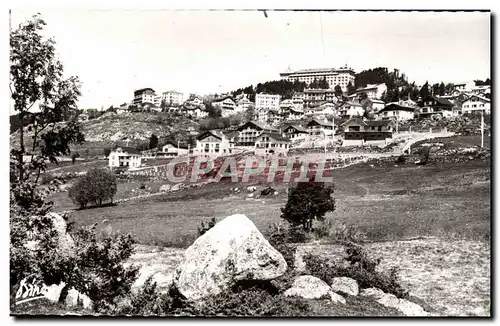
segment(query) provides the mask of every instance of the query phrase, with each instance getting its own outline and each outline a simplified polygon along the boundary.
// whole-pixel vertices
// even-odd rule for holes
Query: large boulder
[[[346,303],[345,299],[341,296],[333,292],[328,284],[316,277],[309,275],[303,275],[296,278],[291,288],[285,291],[284,294],[286,296],[299,297],[307,299],[318,299],[329,298],[331,301],[336,302]]]
[[[335,277],[332,281],[331,288],[333,292],[337,292],[344,293],[349,295],[356,296],[359,294],[359,287],[357,281],[351,278],[347,277]]]
[[[245,215],[235,214],[224,219],[196,240],[185,252],[184,259],[178,266],[174,275],[173,284],[183,296],[190,300],[198,300],[210,295],[214,295],[228,289],[238,281],[262,281],[275,279],[285,273],[287,265],[282,255],[272,247],[255,226]]]

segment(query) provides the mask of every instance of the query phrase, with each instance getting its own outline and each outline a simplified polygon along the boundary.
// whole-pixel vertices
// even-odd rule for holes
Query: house
[[[314,107],[319,105],[324,102],[331,102],[336,103],[338,100],[335,94],[335,89],[304,89],[304,105],[307,107]]]
[[[255,147],[255,142],[258,136],[263,132],[269,131],[270,132],[277,132],[278,130],[263,123],[255,121],[250,121],[238,127],[236,130],[238,133],[235,146],[244,147]]]
[[[281,96],[272,94],[258,93],[260,94],[256,94],[255,101],[255,107],[257,110],[264,109],[269,110],[273,109],[275,110],[279,110],[279,106],[281,98]]]
[[[287,113],[285,113],[285,119],[290,120],[298,120],[304,117],[304,111],[295,107],[291,107]]]
[[[390,103],[384,108],[378,112],[378,113],[382,119],[394,119],[400,121],[404,121],[413,120],[415,116],[415,107],[410,107],[398,104],[399,103]]]
[[[293,107],[293,103],[291,99],[286,99],[282,101],[281,102],[279,106],[280,108],[280,112],[283,113],[287,112],[289,109]]]
[[[267,116],[267,123],[272,126],[273,126],[277,125],[283,121],[283,116],[284,115],[280,114],[279,110],[269,110]]]
[[[450,101],[450,100],[442,98],[436,97],[430,97],[420,102],[421,109],[417,113],[419,119],[431,118],[436,115],[443,117],[449,117],[455,115],[455,111],[454,110],[455,104]]]
[[[133,104],[137,105],[147,103],[153,104],[159,107],[161,104],[161,96],[157,96],[153,88],[144,88],[142,89],[136,90],[134,91],[134,95]]]
[[[237,113],[246,111],[254,106],[253,102],[252,102],[247,98],[247,94],[243,94],[243,96],[237,101],[236,108]]]
[[[387,91],[387,87],[385,83],[381,83],[383,84],[369,84],[365,87],[359,88],[357,89],[355,94],[358,96],[363,96],[361,95],[366,94],[367,98],[372,99],[379,99],[381,98],[383,93]]]
[[[376,99],[369,99],[368,101],[371,106],[372,110],[373,110],[376,112],[378,112],[383,109],[386,105],[384,101]]]
[[[455,83],[453,85],[454,91],[465,92],[470,92],[475,86],[475,82],[473,81],[469,81],[465,82],[461,82]]]
[[[162,101],[163,102],[168,106],[172,106],[174,107],[182,105],[185,101],[186,97],[184,93],[173,90],[169,91],[163,92],[161,97]]]
[[[111,151],[108,157],[108,164],[109,168],[127,167],[128,168],[136,168],[140,167],[142,154],[137,149],[130,147],[118,147],[112,151]]]
[[[472,95],[466,100],[462,103],[462,108],[460,113],[465,114],[483,111],[486,114],[491,114],[490,99],[476,95]]]
[[[234,145],[226,135],[220,131],[213,130],[209,130],[202,133],[196,138],[196,146],[192,152],[199,155],[220,156],[232,154]]]
[[[284,129],[284,135],[291,140],[294,141],[301,139],[304,139],[309,134],[308,129],[303,127],[299,125],[290,125]]]
[[[489,85],[484,85],[480,86],[476,86],[471,89],[471,93],[475,95],[479,95],[483,94],[483,98],[485,94],[491,94],[491,86]]]
[[[324,102],[318,107],[318,111],[316,111],[316,114],[320,112],[322,115],[327,116],[332,116],[336,114],[337,114],[337,106],[332,102]]]
[[[386,143],[388,139],[392,138],[395,126],[395,122],[391,120],[364,120],[361,118],[352,118],[342,124],[344,131],[344,139],[343,146],[356,145],[363,145],[367,142],[374,141],[379,141]]]
[[[339,114],[342,116],[346,116],[351,118],[354,117],[359,116],[363,116],[365,111],[361,103],[348,101],[342,104],[339,109]]]
[[[334,124],[333,122],[329,122],[325,120],[314,119],[307,123],[306,127],[309,135],[315,135],[313,136],[323,135],[327,136],[332,135],[334,135]]]
[[[185,143],[180,141],[176,144],[173,142],[168,141],[162,148],[161,152],[157,153],[157,157],[172,157],[186,155],[189,153],[189,146]]]
[[[268,124],[267,123],[269,119],[269,112],[267,109],[263,108],[257,110],[256,115],[257,120],[261,123],[266,124]]]
[[[222,117],[226,117],[230,115],[232,115],[236,113],[236,104],[234,100],[229,96],[227,96],[220,98],[216,99],[212,102],[212,106],[220,108]]]
[[[267,154],[280,153],[287,152],[290,147],[291,140],[276,132],[264,132],[258,136],[255,143],[256,152],[262,151]]]
[[[198,119],[203,118],[208,116],[208,112],[204,110],[204,106],[203,104],[199,105],[194,105],[186,102],[182,107],[181,110],[184,115],[191,118]]]

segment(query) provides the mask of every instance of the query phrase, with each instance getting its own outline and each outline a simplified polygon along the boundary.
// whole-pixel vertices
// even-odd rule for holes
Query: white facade
[[[383,84],[370,84],[365,87],[357,89],[356,91],[356,95],[359,96],[364,93],[366,94],[369,99],[380,99],[385,91],[386,93],[387,91],[387,87],[385,83],[381,83]]]
[[[473,81],[466,81],[468,82],[464,82],[454,83],[454,89],[455,91],[464,92],[470,92],[475,86],[475,82]]]
[[[332,68],[320,69],[307,69],[295,71],[287,71],[280,74],[281,78],[288,81],[292,82],[296,81],[303,82],[310,84],[315,80],[320,80],[325,78],[331,89],[338,85],[341,87],[343,92],[347,92],[347,86],[349,82],[354,86],[355,74],[351,68],[345,67],[337,69]]]
[[[342,115],[350,117],[350,118],[358,116],[363,116],[365,111],[361,104],[352,102],[346,102],[346,103],[342,105],[340,110]]]
[[[386,111],[380,113],[382,119],[394,119],[400,121],[405,121],[414,119],[415,114],[413,112],[402,110],[392,109],[394,110],[384,110]]]
[[[165,156],[178,156],[187,155],[188,153],[188,149],[178,147],[178,145],[170,144],[172,143],[168,143],[162,147],[162,154],[163,152]]]
[[[489,114],[491,113],[490,100],[479,96],[474,95],[470,97],[466,100],[466,101],[462,103],[462,114],[466,113],[470,113],[483,111],[484,113]]]
[[[108,159],[108,166],[111,168],[118,167],[122,167],[135,168],[140,167],[141,163],[141,155],[139,151],[130,148],[118,147],[109,154]]]
[[[212,103],[214,107],[217,107],[221,109],[221,113],[222,117],[226,117],[236,113],[236,103],[230,98],[226,98],[218,101],[215,101]]]
[[[280,100],[280,95],[276,95],[260,93],[261,94],[256,94],[255,102],[255,106],[257,110],[263,109],[270,110],[279,110]]]
[[[234,151],[234,144],[229,141],[229,140],[223,133],[214,131],[208,131],[197,137],[196,146],[192,152],[198,155],[217,156],[222,156],[232,154]]]
[[[162,93],[161,100],[165,101],[165,102],[168,106],[172,105],[174,106],[178,106],[184,103],[187,98],[186,94],[180,92],[174,91],[167,91]]]

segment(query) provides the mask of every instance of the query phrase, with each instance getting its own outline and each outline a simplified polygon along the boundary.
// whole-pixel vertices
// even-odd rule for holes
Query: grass
[[[379,166],[372,162],[334,171],[337,206],[336,211],[326,217],[355,226],[367,234],[369,240],[398,240],[421,236],[434,236],[475,240],[488,240],[490,232],[490,189],[489,178],[490,168],[488,160],[475,160],[464,163],[455,163],[418,166],[411,164],[399,166]],[[196,236],[199,223],[214,217],[218,220],[235,213],[247,214],[261,231],[266,231],[269,224],[280,221],[280,207],[285,205],[287,184],[277,184],[271,185],[279,191],[280,195],[250,199],[246,191],[236,194],[229,189],[235,186],[243,187],[247,184],[235,184],[213,183],[200,188],[189,189],[145,199],[121,203],[115,207],[99,208],[74,212],[70,218],[81,224],[91,224],[107,219],[114,232],[133,232],[142,244],[164,244],[184,246]],[[120,185],[117,197],[129,195],[132,187],[139,186],[134,183]],[[162,182],[156,182],[153,187],[159,187]],[[68,196],[64,193],[55,196]],[[56,205],[59,209],[65,205]]]

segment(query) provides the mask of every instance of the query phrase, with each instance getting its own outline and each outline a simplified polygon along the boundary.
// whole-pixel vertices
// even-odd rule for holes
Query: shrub
[[[135,266],[124,267],[122,263],[131,256],[135,242],[131,235],[121,235],[114,237],[108,237],[97,243],[94,227],[90,227],[71,230],[70,231],[75,241],[77,255],[74,260],[79,272],[69,275],[69,283],[73,284],[77,290],[89,296],[93,303],[93,307],[96,312],[106,311],[109,307],[113,305],[116,299],[130,294],[132,285],[138,277],[139,268]]]
[[[112,202],[114,196],[117,190],[116,177],[107,171],[100,169],[92,169],[87,172],[87,174],[79,178],[72,186],[69,190],[69,196],[74,202],[79,204],[81,208],[85,208],[88,203],[93,203],[96,205],[101,206],[103,201],[109,200]]]
[[[72,164],[75,164],[77,158],[81,157],[80,156],[79,152],[75,152],[71,154]]]
[[[406,161],[406,157],[404,155],[400,155],[396,160],[395,163],[400,164],[404,164]]]
[[[109,147],[103,149],[103,154],[106,158],[110,155],[111,151],[111,148],[107,148]]]
[[[334,190],[333,185],[324,186],[326,185],[323,183],[311,182],[300,182],[293,188],[288,191],[288,199],[285,207],[281,209],[281,217],[287,221],[293,226],[297,226],[301,225],[307,231],[311,230],[313,220],[323,220],[326,213],[335,210],[335,201],[332,197]]]
[[[398,270],[395,266],[387,272],[377,272],[376,267],[380,264],[380,259],[373,260],[367,256],[363,248],[359,246],[351,245],[346,249],[347,255],[346,259],[348,265],[333,263],[324,258],[310,254],[304,257],[305,262],[310,274],[319,278],[330,284],[334,277],[349,277],[357,281],[361,289],[364,288],[376,287],[387,293],[391,293],[400,298],[408,298],[408,292],[401,286],[398,274]]]
[[[53,174],[49,173],[44,173],[41,178],[40,180],[40,184],[42,185],[46,185],[51,183],[51,181],[55,179],[55,176]]]
[[[200,223],[200,227],[198,227],[198,236],[202,236],[204,234],[209,230],[216,225],[217,222],[215,218],[212,218],[212,219],[206,222],[203,221]]]

